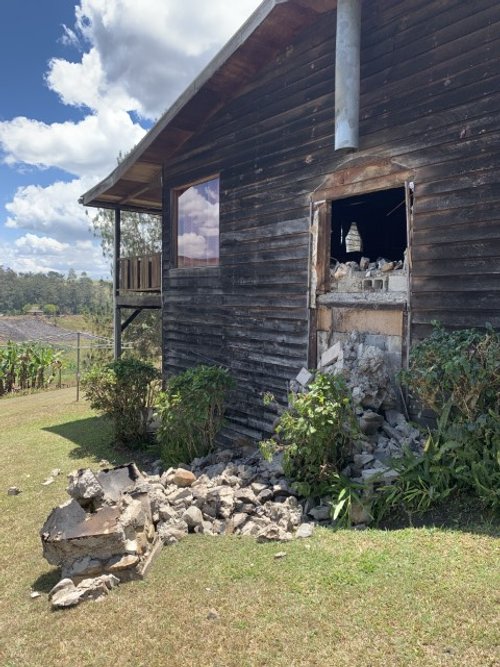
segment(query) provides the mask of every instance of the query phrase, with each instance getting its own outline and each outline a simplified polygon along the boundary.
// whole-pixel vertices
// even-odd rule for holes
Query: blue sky
[[[79,196],[108,174],[115,165],[117,154],[129,151],[259,4],[259,0],[182,0],[0,0],[0,7],[0,260],[0,264],[21,272],[58,270],[66,274],[70,267],[97,277],[108,275],[108,263],[103,259],[98,242],[89,231],[93,209],[86,212],[77,202]]]

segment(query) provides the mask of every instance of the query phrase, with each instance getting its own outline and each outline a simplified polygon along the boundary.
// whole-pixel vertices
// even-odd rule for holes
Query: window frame
[[[171,268],[182,271],[196,270],[217,269],[220,265],[220,192],[221,174],[218,172],[207,176],[183,183],[182,185],[172,187],[170,191],[171,228],[171,250],[170,254],[171,264]],[[219,231],[218,238],[219,254],[217,264],[210,265],[190,266],[179,266],[178,244],[179,234],[179,197],[191,188],[217,179],[219,182]]]

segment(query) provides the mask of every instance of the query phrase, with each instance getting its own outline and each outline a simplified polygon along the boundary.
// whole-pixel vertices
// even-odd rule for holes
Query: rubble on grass
[[[276,453],[270,462],[265,460],[259,450],[220,450],[192,461],[190,465],[164,471],[156,460],[149,475],[140,471],[135,464],[97,471],[79,470],[69,475],[69,501],[53,510],[41,531],[44,555],[49,562],[61,568],[62,580],[51,592],[50,597],[54,609],[73,606],[85,600],[102,599],[117,583],[143,577],[162,545],[175,545],[188,534],[249,536],[260,542],[284,542],[312,537],[315,525],[331,525],[332,498],[300,499],[285,475],[283,467],[283,452]],[[370,488],[393,483],[399,475],[390,463],[407,449],[420,452],[423,444],[420,431],[411,425],[399,408],[397,397],[383,351],[366,343],[361,334],[353,332],[345,342],[332,345],[321,357],[320,372],[339,374],[345,378],[360,423],[360,434],[342,474]],[[371,519],[368,504],[352,505],[350,523],[362,529]],[[304,368],[290,385],[294,392],[306,392],[313,376]]]

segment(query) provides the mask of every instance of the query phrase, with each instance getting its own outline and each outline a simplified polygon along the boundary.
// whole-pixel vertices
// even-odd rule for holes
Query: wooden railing
[[[161,292],[161,253],[153,254],[135,257],[121,258],[120,263],[119,291],[146,292]]]

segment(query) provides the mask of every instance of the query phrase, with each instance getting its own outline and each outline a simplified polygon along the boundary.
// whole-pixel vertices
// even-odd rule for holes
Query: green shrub
[[[157,402],[157,416],[160,422],[157,435],[162,457],[166,465],[190,462],[193,458],[205,455],[213,449],[216,436],[223,424],[224,404],[228,392],[235,384],[226,369],[213,366],[199,365],[174,377],[169,381],[165,391],[160,393]]]
[[[154,404],[154,399],[158,389],[158,380],[160,375],[156,368],[150,364],[136,359],[124,358],[106,364],[102,366],[95,366],[82,378],[82,388],[93,409],[101,411],[112,421],[117,442],[131,446],[139,446],[147,441],[147,432],[150,415],[150,410]]]
[[[408,370],[401,373],[401,379],[415,397],[425,406],[439,415],[450,405],[450,419],[454,422],[474,422],[483,414],[494,408],[498,409],[498,398],[500,390],[500,335],[490,327],[485,331],[470,329],[447,331],[435,322],[431,336],[419,342],[412,348]]]
[[[359,435],[349,393],[343,379],[338,376],[317,373],[305,394],[290,394],[289,399],[289,407],[280,417],[275,431],[284,447],[284,467],[286,475],[291,478],[298,493],[303,496],[321,496],[329,493],[333,484],[337,482],[338,474],[346,464],[352,449],[353,440]],[[276,446],[276,442],[272,440],[261,442],[261,451],[267,456]]]
[[[415,345],[411,352],[409,369],[401,375],[412,395],[424,406],[437,414],[437,426],[431,432],[423,454],[399,469],[402,476],[387,497],[388,501],[406,499],[406,505],[416,505],[417,509],[427,509],[435,499],[441,499],[455,489],[472,492],[488,505],[496,507],[500,506],[500,419],[499,415],[500,377],[500,335],[490,328],[480,331],[471,329],[449,332],[436,325],[431,336]]]

